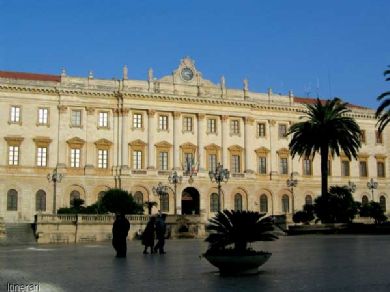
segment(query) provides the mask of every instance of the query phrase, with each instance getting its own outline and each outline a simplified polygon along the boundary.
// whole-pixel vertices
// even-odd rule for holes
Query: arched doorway
[[[185,215],[195,214],[199,214],[199,193],[195,188],[191,187],[188,187],[182,191],[182,199],[181,203],[182,207],[182,214]]]

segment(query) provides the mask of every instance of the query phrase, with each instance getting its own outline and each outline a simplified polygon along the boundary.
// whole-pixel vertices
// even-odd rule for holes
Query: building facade
[[[228,89],[223,76],[217,85],[203,78],[191,59],[185,57],[172,74],[159,79],[155,78],[150,68],[145,81],[128,79],[128,69],[124,67],[122,80],[106,80],[94,78],[92,72],[85,78],[67,76],[64,70],[60,76],[9,72],[0,72],[0,131],[2,138],[0,144],[0,216],[7,222],[31,222],[37,213],[51,213],[61,207],[69,206],[72,198],[81,197],[87,206],[97,201],[105,189],[112,187],[119,187],[130,191],[138,202],[155,201],[159,203],[152,212],[162,211],[171,214],[197,214],[209,219],[219,207],[217,184],[209,179],[209,172],[220,163],[231,172],[227,183],[221,183],[221,208],[262,211],[271,215],[288,214],[301,209],[305,203],[311,203],[320,193],[320,156],[291,158],[288,148],[289,137],[285,135],[290,125],[299,121],[307,104],[315,99],[294,97],[291,92],[287,95],[274,94],[270,89],[266,94],[249,91],[248,81],[244,80],[242,89]],[[353,116],[362,129],[362,145],[358,160],[349,161],[345,156],[329,158],[330,173],[328,185],[356,185],[355,197],[356,201],[375,200],[388,210],[389,181],[388,170],[389,134],[387,129],[380,137],[376,133],[374,111],[363,107],[351,106]],[[184,178],[176,187],[167,180],[173,169]],[[161,182],[168,187],[168,196],[159,196],[152,190]],[[366,184],[372,177],[379,187],[371,191]],[[298,184],[294,187],[286,186],[292,172]],[[63,177],[55,182],[52,180],[54,171]]]

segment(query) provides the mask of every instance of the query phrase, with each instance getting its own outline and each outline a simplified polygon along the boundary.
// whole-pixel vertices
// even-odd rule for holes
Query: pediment
[[[181,145],[180,144],[180,148],[185,149],[196,149],[197,147],[197,146],[190,142],[187,142],[185,143]]]
[[[257,155],[266,155],[271,151],[268,148],[264,147],[260,147],[254,150]]]
[[[242,151],[243,149],[244,148],[238,145],[233,145],[229,147],[228,150],[231,151]]]
[[[143,141],[139,139],[137,139],[129,143],[130,146],[146,146],[146,143]]]
[[[206,150],[219,150],[221,147],[220,146],[213,143],[208,145],[207,145],[203,148]]]
[[[289,152],[290,151],[286,148],[282,148],[278,150],[277,149],[277,153],[280,157],[280,155],[284,155],[288,156]]]
[[[66,141],[69,145],[79,146],[83,146],[85,144],[85,140],[82,139],[78,137],[74,137]]]
[[[171,145],[170,143],[166,141],[162,141],[157,143],[156,142],[155,147],[160,148],[168,148],[172,147],[172,143]]]
[[[112,142],[106,139],[103,138],[98,140],[95,143],[96,146],[106,146],[108,147],[112,145]]]

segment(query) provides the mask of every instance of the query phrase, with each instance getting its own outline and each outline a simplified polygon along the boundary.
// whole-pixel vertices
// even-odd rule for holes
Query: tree
[[[296,155],[313,158],[318,151],[321,156],[321,192],[322,196],[327,195],[328,191],[328,159],[329,153],[333,156],[335,155],[340,156],[341,149],[350,160],[352,157],[356,159],[361,144],[360,139],[361,131],[359,126],[353,118],[347,115],[351,110],[347,108],[347,103],[342,102],[338,97],[324,102],[317,98],[315,104],[308,104],[306,116],[301,117],[308,120],[291,125],[288,135],[293,135],[289,144],[292,157]]]
[[[347,186],[332,186],[327,196],[321,196],[315,199],[314,210],[317,217],[324,223],[348,223],[352,222],[352,221],[359,210],[360,203],[354,201],[352,194],[350,190]]]
[[[102,198],[102,202],[103,207],[107,209],[108,211],[113,213],[132,214],[143,214],[143,206],[135,202],[131,194],[125,190],[114,188],[112,189],[106,190]]]
[[[158,203],[154,201],[146,201],[144,204],[144,205],[148,210],[148,214],[151,215],[152,208],[158,205]]]
[[[363,204],[360,209],[360,216],[363,217],[370,217],[374,219],[376,225],[384,222],[388,219],[387,218],[384,214],[384,211],[379,203],[372,201],[367,204]]]
[[[296,212],[293,216],[293,222],[296,223],[300,223],[309,224],[310,222],[310,221],[314,220],[314,206],[310,204],[305,204],[302,211],[300,211]]]
[[[390,91],[386,91],[377,97],[377,100],[382,102],[381,103],[377,109],[375,116],[378,120],[378,129],[379,133],[381,133],[390,121]],[[390,69],[384,71],[385,80],[390,82]],[[389,75],[389,77],[385,76]]]
[[[279,238],[271,232],[274,230],[273,223],[271,217],[264,217],[266,214],[250,211],[234,211],[224,210],[218,212],[214,217],[210,219],[206,227],[207,231],[211,232],[205,240],[210,244],[209,251],[224,250],[226,246],[233,244],[234,251],[238,253],[244,253],[247,249],[247,245],[249,242],[262,241],[271,241]]]

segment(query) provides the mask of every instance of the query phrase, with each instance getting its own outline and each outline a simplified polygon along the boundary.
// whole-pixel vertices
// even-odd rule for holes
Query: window
[[[381,195],[383,196],[380,196],[379,203],[381,208],[385,213],[386,211],[386,200],[385,196]]]
[[[287,125],[285,124],[279,124],[279,139],[281,139],[286,138],[287,134]]]
[[[36,211],[46,211],[46,195],[45,191],[41,190],[39,190],[36,194]]]
[[[360,135],[360,141],[363,145],[363,142],[365,145],[366,141],[366,132],[365,130],[361,130]]]
[[[306,195],[305,200],[305,204],[308,205],[312,205],[313,203],[313,201],[311,195]]]
[[[100,128],[108,128],[108,112],[99,112],[99,116],[98,125]]]
[[[377,164],[377,176],[380,178],[384,178],[385,176],[385,163],[382,161],[378,161]]]
[[[11,165],[19,165],[19,146],[15,146],[9,145],[8,148],[8,164]]]
[[[133,151],[133,169],[138,170],[142,169],[142,151],[138,150],[134,150],[136,151]]]
[[[367,196],[365,195],[363,195],[362,198],[362,205],[367,205],[369,201]]]
[[[160,211],[163,212],[169,212],[169,197],[168,193],[165,193],[160,196]]]
[[[18,203],[18,192],[14,189],[10,189],[7,193],[7,211],[17,211]]]
[[[346,160],[343,160],[341,163],[341,176],[350,176],[350,162]]]
[[[80,167],[80,149],[76,148],[72,148],[71,151],[71,157],[70,165],[72,168],[76,168]]]
[[[135,192],[134,196],[134,200],[137,204],[142,205],[143,205],[143,193],[139,191],[138,191],[136,192]]]
[[[81,122],[82,114],[81,110],[72,110],[71,113],[71,126],[74,127],[81,127]]]
[[[289,199],[288,195],[283,195],[282,198],[282,212],[285,213],[289,213]]]
[[[280,158],[280,174],[284,175],[288,174],[288,162],[287,158]]]
[[[21,115],[20,116],[21,110],[22,109],[18,106],[11,106],[10,111],[10,122],[13,123],[20,123],[20,119]]]
[[[105,169],[109,168],[108,167],[108,150],[106,149],[98,149],[98,168]]]
[[[367,161],[360,161],[359,164],[359,173],[360,177],[366,177],[368,176],[367,167]]]
[[[159,166],[160,170],[168,170],[168,152],[160,152],[159,155]]]
[[[209,154],[208,157],[208,161],[209,171],[215,171],[217,166],[217,155],[215,154]]]
[[[75,190],[73,190],[70,194],[70,206],[74,207],[72,206],[74,206],[74,201],[75,199],[79,199],[81,198],[80,193],[79,191]]]
[[[311,159],[307,158],[306,158],[304,159],[303,160],[303,175],[307,176],[311,176],[312,174],[312,163]]]
[[[240,132],[240,125],[239,120],[231,120],[230,123],[230,131],[232,135],[238,135]]]
[[[269,212],[268,211],[268,199],[266,195],[264,194],[263,193],[260,197],[260,212],[265,213]]]
[[[38,124],[41,125],[47,125],[48,123],[48,110],[49,112],[48,108],[39,108],[38,111]]]
[[[193,121],[192,117],[188,117],[187,116],[183,117],[183,131],[190,132],[193,130]]]
[[[380,133],[377,131],[375,131],[376,141],[377,144],[383,144],[383,137],[382,133]]]
[[[234,210],[237,211],[242,211],[242,195],[238,193],[236,195],[235,193],[234,200]]]
[[[231,158],[231,169],[232,173],[240,173],[240,156],[238,155],[232,155]]]
[[[207,119],[207,132],[210,133],[216,133],[216,119],[212,118],[214,119]]]
[[[42,167],[48,166],[47,165],[47,148],[45,147],[38,147],[37,150],[36,165]]]
[[[258,123],[257,126],[257,136],[260,137],[265,137],[266,135],[266,124],[264,123]]]
[[[134,113],[133,116],[133,128],[137,128],[138,129],[142,128],[142,114],[140,113]]]
[[[267,161],[266,157],[259,157],[258,160],[258,170],[259,174],[266,174],[267,172]]]
[[[166,115],[160,115],[159,118],[159,129],[162,130],[167,131],[168,129],[168,116]]]
[[[210,212],[218,212],[219,210],[219,201],[218,194],[214,193],[212,193],[210,197]]]
[[[183,152],[184,159],[184,163],[183,170],[186,175],[187,175],[193,170],[194,164],[194,157],[193,153],[185,152],[184,154]]]

